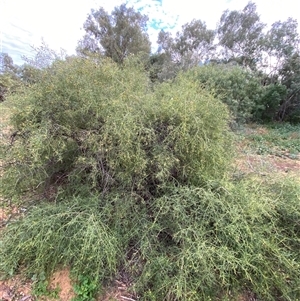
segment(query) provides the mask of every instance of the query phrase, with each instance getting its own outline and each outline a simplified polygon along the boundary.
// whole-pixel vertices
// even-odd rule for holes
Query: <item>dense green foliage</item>
[[[79,276],[78,299],[93,298],[97,283],[101,285],[124,274],[134,283],[132,290],[144,300],[198,300],[221,299],[229,293],[238,293],[248,289],[264,300],[273,300],[279,296],[282,300],[299,299],[299,217],[299,185],[295,182],[261,183],[257,180],[230,181],[228,175],[233,149],[231,145],[232,136],[228,129],[229,115],[225,105],[208,92],[215,92],[213,86],[201,87],[198,77],[202,71],[216,72],[210,65],[177,75],[175,80],[153,86],[139,59],[129,58],[120,66],[111,60],[93,56],[93,59],[73,58],[59,61],[40,71],[39,80],[10,97],[9,101],[16,105],[10,122],[14,132],[10,145],[4,145],[2,187],[2,195],[15,204],[22,202],[25,216],[9,223],[1,233],[0,244],[0,270],[2,275],[11,275],[22,269],[29,275],[48,275],[60,266],[70,266],[74,275]],[[234,67],[236,74],[243,74],[243,70]],[[80,279],[86,279],[86,284],[80,284]]]
[[[248,289],[264,300],[296,300],[299,296],[299,263],[300,258],[299,223],[300,214],[299,201],[299,185],[287,181],[283,183],[277,182],[270,184],[247,180],[232,185],[208,187],[204,188],[189,186],[170,186],[168,191],[148,205],[144,202],[138,202],[135,196],[110,194],[107,198],[96,196],[88,198],[76,198],[54,205],[52,203],[31,208],[24,219],[10,225],[4,233],[1,243],[1,269],[11,273],[20,265],[25,266],[29,274],[50,270],[63,264],[72,266],[74,272],[102,281],[118,274],[117,270],[121,271],[135,283],[134,290],[145,300],[221,300],[225,293],[236,293]]]
[[[260,107],[259,103],[265,93],[258,76],[254,73],[246,70],[238,66],[230,65],[225,65],[212,64],[195,68],[188,72],[189,76],[196,79],[203,87],[215,95],[224,103],[228,106],[234,120],[239,123],[248,121],[252,118],[252,114],[256,107]]]
[[[38,191],[47,191],[52,184],[59,182],[65,188],[74,192],[82,189],[105,192],[110,190],[121,189],[155,193],[156,187],[166,182],[191,183],[198,184],[209,179],[221,178],[227,165],[228,153],[223,147],[229,143],[230,138],[226,131],[228,114],[225,107],[206,92],[201,90],[196,83],[187,80],[185,75],[179,76],[174,83],[164,83],[151,93],[146,75],[129,61],[128,66],[120,67],[108,60],[95,61],[77,58],[57,63],[43,72],[43,80],[14,97],[19,104],[19,112],[13,116],[13,124],[16,132],[14,143],[9,148],[5,175],[3,177],[3,186],[4,194],[9,196],[39,187]]]
[[[276,295],[287,299],[299,296],[299,230],[299,186],[295,185],[274,183],[274,187],[263,187],[254,182],[239,182],[232,187],[219,187],[215,189],[207,189],[192,187],[184,187],[174,188],[155,203],[157,215],[155,228],[164,229],[158,236],[153,234],[153,240],[141,248],[148,260],[142,274],[142,284],[146,283],[146,287],[150,287],[148,297],[153,296],[153,300],[211,300],[215,300],[224,292],[248,287],[264,300],[273,300]],[[285,232],[286,220],[295,225]],[[167,242],[166,246],[159,240],[163,239]],[[286,286],[288,278],[291,282]],[[277,193],[273,192],[275,187]],[[278,199],[279,190],[281,194]]]
[[[88,203],[81,199],[73,199],[72,202],[65,202],[56,206],[50,203],[42,206],[34,207],[27,213],[25,218],[11,225],[5,233],[4,240],[1,241],[3,248],[1,251],[1,270],[11,274],[18,268],[20,264],[25,265],[29,276],[43,272],[48,274],[60,265],[72,265],[72,268],[83,273],[88,273],[96,279],[115,273],[118,261],[119,251],[118,241],[113,233],[106,225],[102,215],[97,208],[99,204],[96,199],[89,199]]]
[[[32,292],[38,296],[46,293],[49,275],[57,269],[68,266],[76,280],[74,300],[93,300],[98,289],[113,280],[126,278],[134,295],[141,300],[196,301],[238,299],[247,291],[260,300],[298,300],[300,296],[300,179],[259,178],[232,173],[232,162],[235,155],[234,135],[228,127],[252,120],[266,121],[287,120],[297,123],[300,119],[299,61],[297,23],[293,20],[274,23],[265,36],[254,2],[250,2],[242,11],[224,11],[216,32],[207,28],[205,23],[198,20],[185,24],[174,39],[170,33],[161,31],[159,35],[160,51],[149,56],[150,45],[146,31],[147,17],[122,4],[109,15],[103,8],[92,11],[84,25],[86,34],[78,47],[79,56],[68,57],[50,50],[46,45],[36,49],[36,56],[21,67],[14,66],[9,56],[3,55],[0,78],[0,100],[5,100],[11,113],[9,139],[0,145],[1,179],[0,192],[1,198],[15,209],[21,207],[22,214],[5,222],[0,234],[0,276],[10,276],[21,271],[36,282]],[[295,160],[300,151],[298,125],[270,123],[262,134],[248,132],[246,144],[258,154],[285,155]],[[276,58],[280,61],[269,75],[264,74],[264,56]],[[213,43],[216,33],[219,45]]]

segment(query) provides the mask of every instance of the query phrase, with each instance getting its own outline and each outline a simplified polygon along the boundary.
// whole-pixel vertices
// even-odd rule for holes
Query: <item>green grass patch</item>
[[[262,126],[249,127],[245,127],[237,133],[242,136],[239,139],[244,140],[244,144],[246,144],[247,149],[258,154],[263,155],[269,154],[279,156],[284,156],[293,159],[299,158],[300,150],[300,126],[287,123],[275,123]]]
[[[59,289],[57,288],[53,289],[49,289],[49,282],[45,274],[45,273],[42,272],[40,275],[34,274],[31,278],[32,282],[33,280],[32,291],[32,295],[36,297],[41,297],[45,296],[49,297],[53,299],[58,299],[59,295]]]

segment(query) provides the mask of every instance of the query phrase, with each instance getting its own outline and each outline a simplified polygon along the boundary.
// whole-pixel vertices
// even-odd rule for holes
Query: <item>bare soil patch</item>
[[[235,162],[235,166],[236,172],[241,172],[246,174],[253,173],[261,175],[270,174],[276,174],[281,175],[286,174],[300,177],[300,160],[291,159],[287,157],[280,157],[272,155],[264,155],[250,154],[248,155],[244,155],[239,157]]]
[[[32,293],[34,282],[30,280],[27,280],[18,275],[10,279],[1,281],[0,282],[0,300],[3,301],[52,301],[56,299],[46,297],[36,297],[32,295]],[[54,273],[49,281],[49,290],[53,290],[58,289],[58,300],[63,301],[71,301],[75,296],[72,285],[70,277],[69,269],[64,269]]]
[[[23,278],[19,275],[16,276],[7,280],[0,281],[0,301],[51,301],[55,300],[64,301],[70,301],[76,296],[74,292],[73,287],[72,281],[70,277],[70,273],[69,269],[64,269],[54,273],[51,277],[49,281],[49,290],[53,290],[58,289],[59,291],[57,300],[53,298],[47,297],[36,297],[32,295],[32,291],[34,283],[33,281]],[[116,280],[106,291],[97,298],[97,301],[135,301],[137,300],[132,294],[128,292],[128,286],[124,283],[120,281]]]
[[[68,301],[75,297],[75,294],[73,288],[72,282],[70,278],[70,273],[69,269],[63,269],[65,270],[58,271],[53,274],[50,279],[49,289],[52,290],[58,289],[59,291],[59,300],[64,301]],[[49,301],[54,299],[44,298],[43,301]]]
[[[0,300],[3,301],[32,301],[34,300],[32,296],[31,295],[32,282],[24,278],[20,275],[17,275],[9,279],[0,281]]]

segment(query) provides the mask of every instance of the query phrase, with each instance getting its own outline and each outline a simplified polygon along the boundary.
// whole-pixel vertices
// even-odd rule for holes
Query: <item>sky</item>
[[[22,64],[21,55],[29,57],[34,55],[32,47],[37,47],[41,45],[43,40],[52,49],[58,51],[63,48],[69,55],[74,54],[78,41],[84,36],[83,24],[91,10],[103,7],[109,14],[116,5],[118,6],[126,1],[123,0],[5,0],[0,0],[0,52],[8,53],[13,59],[15,64]],[[127,0],[128,5],[133,7],[149,17],[148,32],[152,45],[153,53],[157,48],[156,42],[158,33],[162,28],[166,31],[176,32],[180,30],[182,25],[194,19],[199,19],[205,22],[210,29],[215,29],[223,11],[227,9],[232,10],[242,10],[247,4],[249,0]],[[289,17],[297,19],[300,26],[300,0],[254,0],[257,6],[257,11],[261,17],[261,21],[269,26],[279,20],[284,21]]]

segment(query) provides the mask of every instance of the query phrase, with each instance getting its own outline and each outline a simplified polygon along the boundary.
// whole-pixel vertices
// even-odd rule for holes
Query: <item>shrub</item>
[[[138,280],[138,289],[144,292],[145,300],[224,300],[227,293],[232,295],[249,289],[260,300],[295,300],[300,297],[299,285],[300,273],[299,258],[300,254],[299,227],[300,210],[299,203],[299,185],[295,182],[274,183],[267,185],[251,180],[244,180],[232,186],[225,185],[217,188],[181,187],[172,187],[169,192],[155,201],[153,211],[155,215],[154,221],[141,245],[142,256],[146,261],[143,271]]]
[[[230,156],[230,136],[227,129],[228,115],[225,106],[182,74],[172,83],[165,83],[156,88],[154,92],[149,89],[147,77],[135,61],[129,61],[122,68],[108,60],[90,60],[75,58],[62,62],[57,62],[50,68],[44,70],[43,79],[34,85],[23,94],[15,95],[15,101],[19,103],[19,112],[13,115],[12,120],[16,135],[13,145],[8,147],[2,188],[5,195],[9,197],[29,191],[47,194],[51,187],[63,187],[67,194],[99,192],[105,193],[114,190],[140,192],[143,196],[156,194],[157,186],[172,182],[200,184],[210,179],[223,177]]]
[[[72,270],[76,273],[86,274],[97,279],[103,280],[104,278],[115,274],[120,256],[118,241],[114,232],[106,226],[101,214],[97,209],[99,205],[97,198],[87,200],[74,198],[73,199],[57,205],[51,203],[47,204],[46,203],[33,207],[27,212],[25,217],[9,225],[1,236],[0,267],[0,272],[12,275],[22,267],[26,267],[26,273],[30,276],[45,273],[48,275],[57,268],[63,266],[72,266]]]
[[[119,277],[118,270],[133,282],[135,292],[144,300],[223,300],[228,293],[232,295],[248,290],[263,300],[296,300],[300,297],[299,284],[300,268],[299,264],[300,256],[299,223],[300,217],[299,196],[299,184],[291,180],[281,182],[275,181],[268,183],[247,179],[233,183],[212,183],[204,187],[170,185],[164,189],[164,194],[152,200],[151,205],[140,201],[139,197],[133,194],[109,194],[104,198],[100,195],[88,198],[73,198],[57,204],[44,204],[31,208],[24,218],[9,225],[2,233],[0,255],[0,270],[9,273],[20,267],[26,267],[26,271],[32,275],[50,271],[61,265],[71,265],[74,273],[104,282],[112,277]]]
[[[204,66],[198,67],[189,71],[190,76],[198,81],[206,89],[211,92],[227,105],[231,113],[233,118],[236,122],[241,123],[248,121],[252,118],[252,113],[263,94],[263,87],[261,86],[260,79],[256,74],[241,67],[229,65],[208,65]]]
[[[92,298],[96,284],[126,275],[135,285],[134,290],[143,300],[221,300],[226,293],[250,290],[263,300],[295,300],[300,297],[299,236],[299,185],[291,181],[268,184],[249,179],[238,182],[229,182],[226,171],[232,155],[231,136],[227,128],[229,119],[227,107],[200,86],[191,73],[180,73],[173,82],[163,83],[149,90],[149,82],[140,65],[135,60],[128,60],[120,67],[108,60],[71,58],[63,62],[57,62],[42,71],[40,80],[22,94],[13,95],[13,99],[20,109],[12,118],[15,133],[11,145],[7,147],[4,159],[4,173],[1,187],[7,198],[21,196],[25,210],[24,217],[10,222],[0,235],[0,273],[8,275],[22,269],[31,275],[47,275],[60,266],[71,266],[73,272],[85,279],[79,286],[82,299]],[[33,202],[33,196],[40,202]],[[47,197],[55,201],[46,201]]]
[[[287,93],[287,89],[284,85],[276,84],[271,84],[267,86],[266,85],[263,95],[259,101],[258,100],[257,105],[254,109],[253,115],[254,119],[261,121],[267,121],[269,122],[275,119],[281,103],[282,99],[286,97]]]

